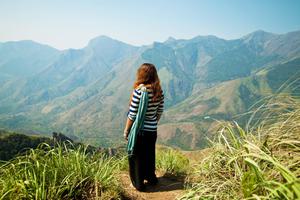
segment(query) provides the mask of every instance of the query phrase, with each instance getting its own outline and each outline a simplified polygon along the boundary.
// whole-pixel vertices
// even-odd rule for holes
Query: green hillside
[[[213,87],[196,93],[192,95],[182,102],[171,108],[165,113],[162,119],[161,131],[168,131],[173,134],[174,125],[177,127],[176,134],[169,138],[161,138],[165,144],[173,146],[178,146],[184,149],[192,149],[205,147],[205,137],[213,137],[212,133],[216,125],[218,125],[218,121],[229,121],[234,120],[238,122],[242,125],[246,124],[248,115],[240,115],[247,112],[255,107],[260,107],[259,101],[271,95],[281,92],[294,96],[299,96],[300,74],[300,58],[291,61],[263,69],[248,77],[224,82]],[[171,138],[176,138],[181,144],[175,141]],[[179,136],[185,137],[185,141]],[[187,135],[191,139],[186,139]]]
[[[134,80],[137,67],[144,62],[151,62],[157,66],[166,98],[165,113],[159,128],[159,142],[185,149],[194,149],[206,147],[205,137],[210,137],[217,120],[228,120],[233,119],[243,121],[235,117],[245,112],[254,103],[258,100],[274,93],[285,81],[296,78],[299,70],[300,44],[300,31],[283,34],[274,34],[261,31],[256,31],[241,38],[233,40],[226,40],[212,36],[198,36],[188,40],[177,40],[173,39],[162,42],[155,42],[151,45],[137,47],[103,36],[93,39],[84,49],[70,49],[60,52],[56,59],[52,60],[46,68],[39,72],[30,76],[5,80],[0,89],[0,126],[12,130],[18,130],[28,133],[39,133],[46,134],[56,131],[60,131],[82,142],[104,146],[119,145],[124,143],[120,134],[124,127],[130,94]],[[298,95],[298,92],[286,85],[286,91],[292,95]],[[20,60],[17,55],[14,60]]]
[[[41,143],[47,143],[50,145],[53,143],[51,139],[46,137],[36,136],[30,136],[22,134],[11,132],[6,131],[4,130],[0,130],[0,160],[9,160],[19,155],[25,154],[24,153],[29,150],[37,148]]]

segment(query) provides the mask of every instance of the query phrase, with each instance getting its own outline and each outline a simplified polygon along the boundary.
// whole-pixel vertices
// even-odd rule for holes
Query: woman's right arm
[[[141,95],[140,91],[134,90],[132,94],[132,96],[128,113],[127,112],[127,117],[126,124],[124,130],[124,136],[127,141],[127,139],[128,135],[132,125],[136,118],[136,117],[138,110],[140,99],[140,95]]]
[[[162,94],[159,106],[158,105],[157,116],[157,121],[158,123],[164,110],[164,95],[162,92]]]

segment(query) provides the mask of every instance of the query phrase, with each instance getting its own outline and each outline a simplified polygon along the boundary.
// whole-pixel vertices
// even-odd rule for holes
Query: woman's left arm
[[[127,118],[126,125],[124,131],[124,135],[123,135],[126,140],[128,140],[128,135],[132,125],[134,121],[130,120],[132,119]]]

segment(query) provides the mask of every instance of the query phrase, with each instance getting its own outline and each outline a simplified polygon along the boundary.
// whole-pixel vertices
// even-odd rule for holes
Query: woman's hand
[[[157,115],[157,121],[158,123],[161,117],[161,115]]]
[[[123,135],[125,140],[128,140],[128,137],[129,131],[125,129],[124,132],[124,134]]]

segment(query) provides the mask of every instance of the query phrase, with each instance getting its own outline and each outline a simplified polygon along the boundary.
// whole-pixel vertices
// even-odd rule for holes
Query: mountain
[[[8,42],[0,43],[0,53],[1,57],[0,66],[0,77],[6,77],[6,79],[14,77],[28,77],[37,73],[41,71],[47,67],[52,61],[56,59],[59,54],[59,50],[53,48],[49,46],[40,44],[33,41],[27,40],[22,41],[14,42]]]
[[[275,34],[262,31],[256,31],[238,39],[232,40],[226,40],[213,36],[198,36],[191,39],[181,39],[169,38],[164,42],[155,42],[151,45],[138,47],[130,45],[106,36],[100,36],[91,40],[86,47],[79,49],[70,49],[58,52],[57,56],[34,73],[29,75],[9,77],[5,80],[0,88],[0,126],[9,129],[19,129],[31,133],[40,132],[46,134],[55,131],[62,132],[70,136],[76,136],[79,140],[96,145],[109,145],[122,143],[121,133],[125,122],[129,99],[137,67],[144,62],[150,62],[156,65],[166,97],[165,105],[166,109],[159,128],[159,142],[185,149],[196,149],[206,146],[204,137],[211,137],[210,133],[216,122],[212,119],[225,120],[231,120],[237,115],[246,111],[256,101],[268,95],[275,93],[282,83],[289,79],[298,77],[300,52],[300,31],[283,34]],[[14,56],[17,61],[22,58],[15,50]],[[299,94],[290,88],[289,94]],[[4,57],[0,53],[0,64]]]
[[[230,120],[235,120],[244,125],[249,118],[249,115],[238,115],[244,113],[250,109],[254,104],[269,96],[280,92],[294,96],[300,96],[300,57],[268,68],[264,68],[253,74],[247,77],[240,78],[223,82],[210,88],[197,92],[175,106],[166,111],[162,119],[163,124],[159,128],[160,132],[165,132],[163,139],[166,144],[173,145],[186,149],[194,149],[198,147],[206,147],[205,138],[210,136],[219,121]]]

